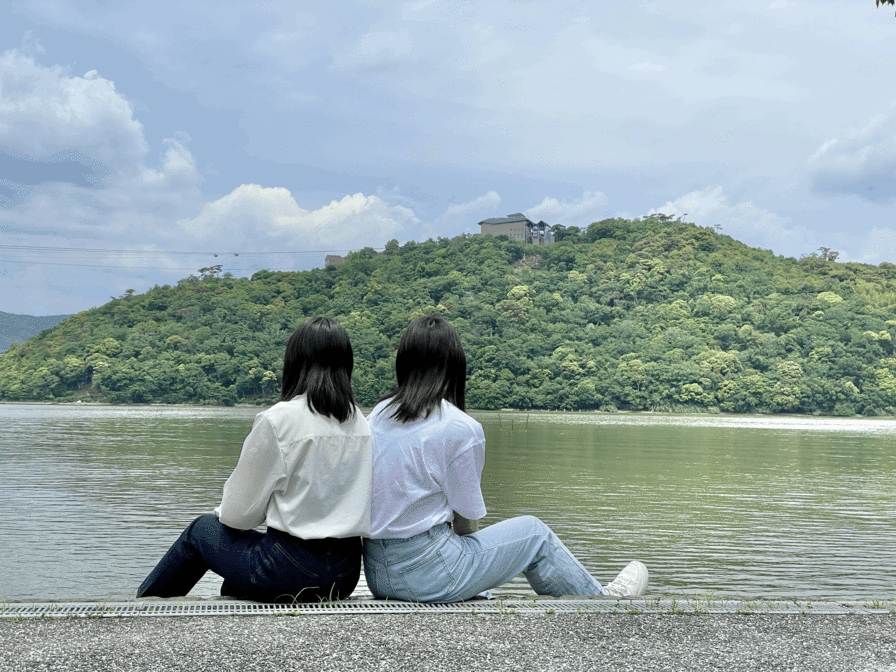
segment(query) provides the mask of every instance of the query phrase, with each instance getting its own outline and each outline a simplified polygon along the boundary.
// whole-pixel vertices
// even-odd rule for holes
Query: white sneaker
[[[624,568],[614,580],[605,587],[606,593],[611,596],[616,597],[639,597],[645,593],[649,580],[648,571],[645,565],[638,561],[632,561]]]

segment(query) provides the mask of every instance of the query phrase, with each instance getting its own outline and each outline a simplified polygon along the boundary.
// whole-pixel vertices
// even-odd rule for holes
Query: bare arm
[[[455,511],[454,512],[454,518],[452,524],[452,528],[455,534],[463,536],[478,531],[479,527],[479,520],[470,520]]]

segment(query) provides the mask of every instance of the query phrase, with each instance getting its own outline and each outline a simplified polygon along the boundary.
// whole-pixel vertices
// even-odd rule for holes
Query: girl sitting
[[[593,578],[547,525],[536,517],[524,516],[502,521],[479,530],[477,521],[486,514],[480,482],[484,461],[485,441],[481,425],[464,412],[466,360],[458,333],[442,318],[425,316],[411,321],[399,344],[395,362],[398,386],[392,395],[379,402],[368,417],[374,441],[370,539],[365,540],[364,563],[368,585],[376,597],[425,602],[454,602],[468,599],[496,587],[523,573],[536,594],[558,595],[635,597],[643,594],[648,584],[648,571],[641,562],[632,562],[606,588]]]
[[[353,354],[348,335],[337,321],[322,316],[304,322],[291,336],[284,355],[281,401],[257,415],[234,470],[225,484],[222,501],[213,513],[194,519],[138,589],[137,597],[169,597],[186,595],[209,569],[224,578],[221,595],[267,602],[311,601],[346,598],[359,581],[362,549],[361,537],[369,534],[372,443],[369,428],[354,399],[351,386]],[[266,534],[252,529],[266,523]]]

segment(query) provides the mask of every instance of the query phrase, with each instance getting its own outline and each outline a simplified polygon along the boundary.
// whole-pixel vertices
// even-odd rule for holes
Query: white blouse
[[[408,423],[400,423],[389,417],[395,407],[387,407],[388,400],[377,405],[368,417],[374,442],[370,537],[375,539],[392,538],[408,538],[425,531],[438,524],[453,520],[454,511],[471,520],[481,519],[486,513],[480,482],[485,459],[485,439],[481,424],[446,400],[428,418]]]
[[[311,411],[305,397],[301,395],[285,402],[280,402],[256,416],[251,430],[244,442],[237,466],[225,484],[221,504],[215,510],[221,522],[236,529],[250,529],[263,524],[303,539],[338,538],[369,535],[372,464],[372,440],[369,427],[360,409],[356,408],[353,416],[343,423]]]

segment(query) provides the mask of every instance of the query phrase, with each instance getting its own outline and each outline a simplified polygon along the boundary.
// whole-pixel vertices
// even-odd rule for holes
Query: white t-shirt
[[[375,539],[388,538],[408,538],[425,531],[438,524],[453,520],[454,511],[471,520],[481,519],[486,513],[480,483],[485,457],[485,439],[481,425],[468,415],[446,401],[427,418],[408,423],[401,423],[389,417],[394,410],[386,400],[377,405],[367,418],[374,439],[370,537]]]
[[[280,402],[256,416],[252,429],[244,442],[237,466],[225,484],[221,504],[215,511],[223,524],[238,529],[250,529],[263,524],[303,539],[338,538],[370,535],[370,496],[372,465],[372,439],[368,425],[359,408],[345,423],[311,411],[303,394],[285,402]]]

